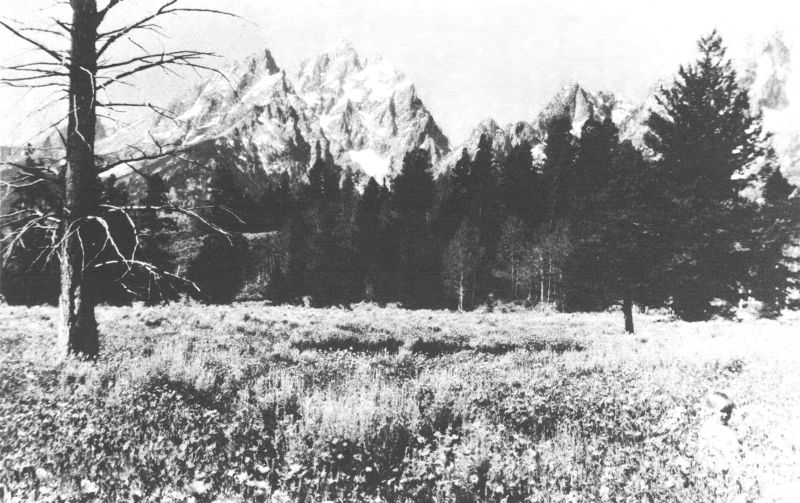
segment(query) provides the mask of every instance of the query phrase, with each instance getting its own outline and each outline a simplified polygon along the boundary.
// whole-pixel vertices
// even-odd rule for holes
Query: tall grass
[[[228,307],[176,304],[164,307],[100,308],[103,355],[97,363],[61,361],[53,354],[55,309],[0,307],[0,501],[203,501],[789,501],[800,492],[800,437],[795,425],[800,416],[799,341],[790,320],[688,324],[656,317],[642,317],[636,336],[622,334],[617,314],[565,315],[546,313],[454,313],[357,306],[353,311],[275,307],[246,303]],[[699,426],[707,419],[702,398],[711,390],[725,391],[737,404],[730,424],[741,443],[741,450],[724,471],[703,462],[697,447]]]

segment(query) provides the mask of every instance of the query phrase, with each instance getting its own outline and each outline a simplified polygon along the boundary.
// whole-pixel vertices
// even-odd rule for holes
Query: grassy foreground
[[[358,306],[353,312],[244,304],[220,307],[178,304],[165,307],[99,308],[103,356],[98,363],[57,362],[53,352],[56,309],[0,306],[0,502],[13,501],[594,501],[794,501],[800,491],[800,329],[797,320],[683,323],[656,316],[638,316],[636,336],[621,333],[621,314],[565,315],[527,312],[453,313]],[[709,414],[703,405],[706,393],[721,390],[737,402],[730,423],[739,448],[714,464],[699,454],[698,433]]]

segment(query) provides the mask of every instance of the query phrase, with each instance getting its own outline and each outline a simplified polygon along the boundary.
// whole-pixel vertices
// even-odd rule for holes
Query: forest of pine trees
[[[625,330],[633,331],[632,306],[668,307],[685,320],[701,320],[725,312],[749,296],[761,301],[763,314],[773,316],[785,308],[790,290],[797,286],[797,273],[785,248],[797,240],[800,209],[794,187],[782,176],[769,140],[738,81],[717,33],[699,41],[700,59],[680,70],[674,81],[657,95],[659,108],[647,118],[646,154],[621,138],[612,120],[587,120],[577,138],[567,117],[555,117],[544,126],[546,160],[535,163],[529,143],[521,142],[499,157],[487,135],[481,136],[474,156],[465,149],[452,170],[435,180],[428,151],[417,149],[406,153],[400,173],[387,185],[370,178],[359,192],[353,173],[338,166],[317,145],[315,161],[300,187],[285,176],[274,181],[260,198],[252,198],[238,183],[232,169],[217,165],[211,178],[209,221],[234,232],[277,232],[286,246],[265,295],[275,302],[297,302],[309,296],[317,306],[346,305],[363,300],[417,307],[471,309],[493,299],[532,304],[545,303],[567,311],[596,311],[619,305],[625,315]],[[231,302],[241,284],[241,270],[248,243],[207,233],[185,275],[198,286],[204,301]],[[58,289],[41,286],[54,269],[38,267],[36,235],[28,247],[5,266],[2,288],[9,302],[53,301]],[[180,232],[173,221],[155,210],[139,212],[141,258],[167,270],[175,270],[176,258],[167,241]],[[129,301],[136,295],[150,302],[172,301],[186,285],[176,281],[137,280],[123,291],[117,287],[122,271],[100,269],[96,274],[110,300]],[[146,195],[135,203],[147,207],[164,205],[168,187],[154,175],[148,178]],[[129,204],[128,196],[111,181],[98,188],[111,206]],[[16,205],[46,204],[46,195],[28,191]],[[41,289],[39,298],[29,298],[30,284]]]

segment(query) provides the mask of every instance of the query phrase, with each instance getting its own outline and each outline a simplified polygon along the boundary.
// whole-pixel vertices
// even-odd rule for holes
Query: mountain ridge
[[[257,195],[273,180],[285,175],[302,182],[316,158],[317,148],[337,164],[352,171],[362,186],[370,176],[381,182],[391,180],[400,171],[405,153],[417,147],[430,151],[435,174],[439,177],[454,166],[464,148],[474,155],[481,134],[488,134],[498,157],[507,154],[513,146],[525,141],[531,144],[534,161],[543,161],[547,125],[556,117],[566,117],[572,125],[572,133],[578,138],[585,120],[611,118],[620,130],[620,136],[644,150],[645,119],[656,104],[657,85],[653,87],[645,100],[638,104],[607,91],[591,92],[576,81],[566,81],[534,117],[502,125],[490,118],[481,121],[460,145],[453,146],[419,96],[416,86],[407,76],[378,56],[363,56],[347,41],[302,62],[294,72],[282,69],[268,48],[238,61],[179,98],[147,124],[138,124],[128,129],[99,122],[97,149],[109,161],[128,156],[137,150],[119,145],[133,145],[142,148],[179,148],[183,155],[147,163],[143,168],[150,173],[158,173],[177,185],[176,198],[203,198],[213,169],[223,163],[234,169],[246,189]],[[750,89],[755,113],[764,113],[766,129],[779,129],[795,95],[785,92],[791,79],[789,50],[778,37],[769,39],[744,73],[742,83]],[[800,134],[786,127],[775,134],[775,145],[788,176],[800,181]],[[132,172],[124,165],[111,172],[121,178]],[[143,184],[134,177],[127,177],[134,188]],[[50,147],[59,145],[57,136],[50,139]]]

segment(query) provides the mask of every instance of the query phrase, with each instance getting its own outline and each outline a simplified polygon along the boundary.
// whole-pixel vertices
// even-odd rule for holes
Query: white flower
[[[271,503],[291,503],[292,500],[288,494],[279,490],[272,493],[271,498]]]
[[[209,486],[201,480],[194,480],[189,486],[189,491],[194,495],[202,496],[209,490]]]
[[[83,479],[80,484],[82,493],[92,495],[98,492],[99,488],[97,484],[87,479]]]

